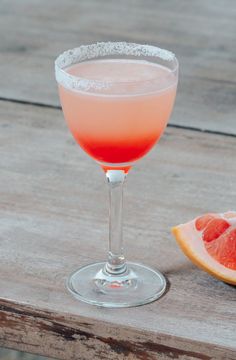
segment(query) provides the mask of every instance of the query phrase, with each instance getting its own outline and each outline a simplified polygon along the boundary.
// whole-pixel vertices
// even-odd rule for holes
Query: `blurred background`
[[[0,359],[7,360],[49,360],[51,359],[35,355],[25,353],[12,350],[4,349],[0,349]]]
[[[174,126],[186,128],[195,128],[212,132],[235,133],[235,101],[236,97],[235,78],[235,60],[236,8],[234,0],[104,0],[0,0],[0,30],[1,34],[0,49],[0,98],[18,102],[35,103],[51,107],[59,107],[59,103],[54,76],[54,60],[58,54],[65,50],[79,45],[103,40],[136,42],[153,44],[175,52],[180,62],[180,83],[175,110],[170,122]],[[46,358],[3,349],[0,352],[0,360],[42,360]]]
[[[59,106],[59,102],[54,75],[53,63],[56,56],[64,50],[88,43],[106,40],[117,41],[122,40],[134,42],[154,44],[172,50],[177,56],[180,63],[180,80],[177,100],[171,122],[180,126],[195,127],[217,131],[232,132],[233,121],[235,117],[235,55],[236,11],[235,0],[127,0],[64,0],[0,0],[1,55],[0,62],[0,76],[1,80],[0,93],[1,98],[15,99],[23,101],[41,103],[52,106]],[[193,107],[199,111],[192,111]]]

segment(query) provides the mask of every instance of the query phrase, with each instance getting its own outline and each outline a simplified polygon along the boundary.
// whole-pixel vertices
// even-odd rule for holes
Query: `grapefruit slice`
[[[210,274],[219,279],[230,284],[236,285],[236,212],[232,211],[221,214],[217,214],[211,213],[203,215],[187,223],[178,225],[171,230],[176,239],[180,247],[188,258],[196,265]]]

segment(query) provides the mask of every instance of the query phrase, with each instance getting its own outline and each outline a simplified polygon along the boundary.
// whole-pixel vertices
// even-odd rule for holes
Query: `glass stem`
[[[109,189],[109,249],[108,260],[104,270],[109,274],[114,275],[118,275],[122,274],[127,271],[127,268],[123,251],[122,224],[123,197],[123,187],[126,176],[125,172],[122,170],[109,170],[106,172],[106,176]]]

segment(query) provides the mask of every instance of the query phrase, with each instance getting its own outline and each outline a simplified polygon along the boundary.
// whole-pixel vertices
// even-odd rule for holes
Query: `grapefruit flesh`
[[[212,213],[203,215],[185,224],[178,225],[172,229],[172,231],[179,245],[183,251],[190,259],[194,263],[201,268],[217,278],[231,284],[236,285],[236,212],[231,211],[223,214],[216,214]]]
[[[195,224],[196,229],[199,231],[203,230],[211,220],[215,218],[215,215],[213,214],[207,214],[205,215],[204,215],[196,219]]]
[[[203,236],[202,234],[203,241],[208,242],[210,242],[218,238],[230,227],[230,225],[228,221],[224,219],[216,218],[209,221],[206,226],[203,230]]]

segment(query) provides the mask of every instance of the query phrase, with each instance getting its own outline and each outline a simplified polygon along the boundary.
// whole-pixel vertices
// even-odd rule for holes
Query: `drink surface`
[[[100,163],[117,165],[126,163],[131,164],[146,154],[159,139],[165,128],[173,106],[176,92],[176,76],[166,67],[142,60],[108,59],[81,62],[64,70],[69,74],[85,80],[91,85],[86,92],[68,88],[59,85],[60,98],[65,118],[75,139],[87,153]]]

